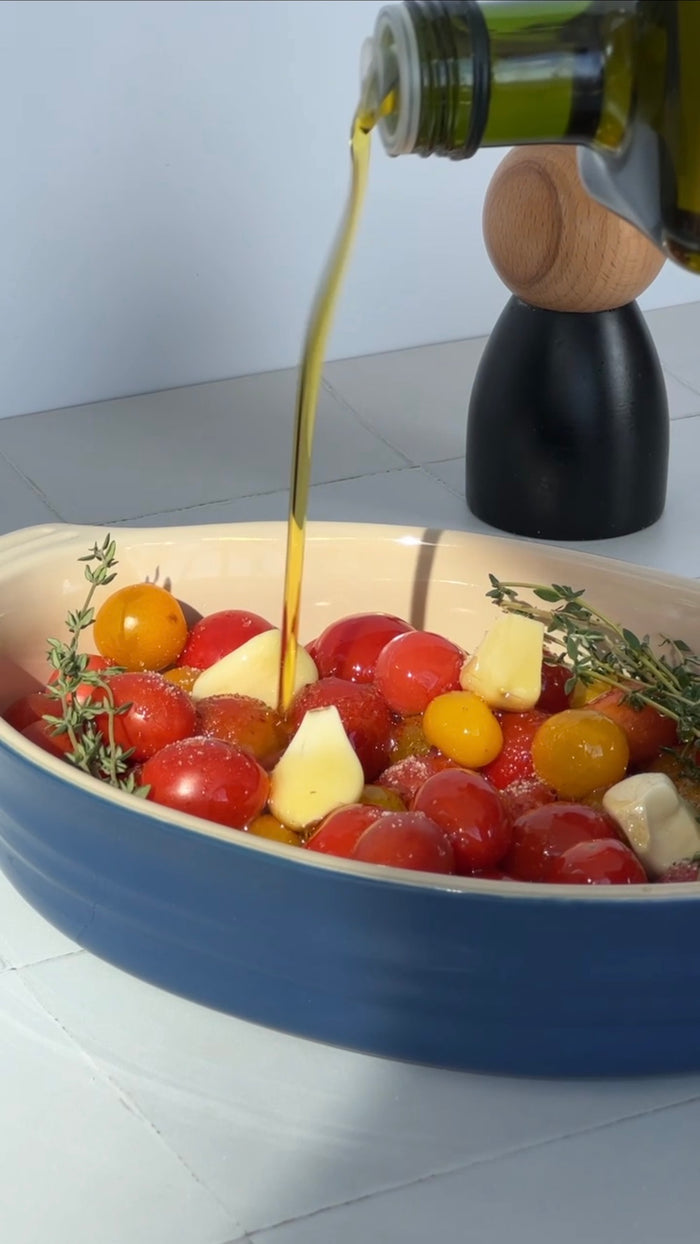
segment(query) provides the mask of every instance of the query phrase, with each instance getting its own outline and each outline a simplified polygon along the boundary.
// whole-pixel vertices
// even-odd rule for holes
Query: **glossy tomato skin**
[[[330,624],[310,646],[321,678],[332,676],[352,682],[370,683],[374,678],[377,659],[384,646],[397,635],[409,632],[413,629],[406,621],[392,615],[378,614],[359,614],[346,617]]]
[[[480,870],[493,868],[502,861],[511,843],[512,831],[497,791],[479,774],[465,770],[454,768],[432,775],[419,789],[412,803],[413,809],[424,813],[434,821],[448,837],[453,847],[456,872],[467,875]]]
[[[207,738],[190,738],[169,744],[148,760],[141,769],[141,782],[149,788],[148,798],[160,804],[236,829],[243,829],[259,816],[265,806],[269,791],[269,778],[266,772],[248,752],[217,739]]]
[[[411,804],[419,788],[434,774],[449,768],[455,768],[455,763],[435,750],[426,755],[408,756],[391,764],[378,776],[377,783],[381,786],[398,794],[407,806]]]
[[[555,801],[556,797],[554,792],[538,779],[533,779],[512,783],[500,791],[500,798],[509,820],[512,824],[521,816],[527,812]]]
[[[664,748],[674,748],[678,741],[676,724],[672,719],[659,713],[650,704],[638,709],[624,702],[624,691],[617,689],[611,689],[602,696],[589,702],[586,708],[604,715],[621,727],[627,739],[630,763],[635,766],[642,766],[654,760]]]
[[[450,641],[434,633],[415,630],[397,635],[382,648],[376,660],[375,681],[393,711],[405,717],[421,714],[433,698],[448,691],[459,689],[461,669],[464,661],[464,652]]]
[[[326,677],[303,688],[293,701],[287,718],[293,734],[297,731],[307,711],[333,705],[337,707],[343,726],[362,765],[366,782],[372,783],[388,764],[393,722],[392,712],[375,685],[355,683],[336,677]]]
[[[92,672],[102,673],[116,666],[114,661],[99,654],[90,654],[87,661],[86,670]],[[82,705],[92,698],[95,688],[91,683],[87,682],[79,684],[75,693],[75,699]],[[58,679],[58,671],[54,670],[48,680],[48,687],[54,686]]]
[[[554,884],[616,885],[623,884],[645,884],[648,880],[644,868],[631,849],[617,839],[602,839],[595,841],[582,842],[568,849],[553,862],[547,880]]]
[[[605,814],[583,804],[556,802],[538,807],[522,815],[513,825],[512,844],[502,863],[504,870],[521,880],[536,882],[549,880],[553,864],[568,849],[580,843],[616,837],[613,824]]]
[[[248,749],[266,769],[272,768],[280,757],[288,741],[288,733],[283,724],[278,713],[259,700],[247,696],[222,694],[203,698],[196,702],[197,732]]]
[[[15,729],[22,732],[29,726],[43,718],[45,714],[60,716],[60,702],[54,697],[43,691],[36,691],[21,697],[10,704],[3,714],[3,719]]]
[[[109,685],[115,706],[129,705],[126,712],[113,717],[114,742],[125,750],[133,749],[133,761],[138,762],[147,760],[168,744],[191,736],[196,731],[196,710],[188,694],[156,672],[129,672],[110,676]],[[109,733],[109,719],[106,713],[98,713],[95,719],[97,728],[106,740]],[[97,688],[93,702],[104,701],[106,693]]]
[[[567,682],[572,678],[572,670],[565,665],[544,660],[542,667],[542,676],[541,693],[535,708],[549,714],[560,712],[570,707],[571,696],[565,689]]]
[[[381,809],[371,805],[353,804],[336,810],[328,815],[308,840],[306,844],[308,850],[346,858],[350,857],[361,836],[369,826],[384,814]]]
[[[221,611],[205,616],[196,623],[190,631],[176,665],[192,667],[199,670],[208,668],[255,636],[272,628],[272,623],[261,616],[249,611],[236,609]]]
[[[502,790],[516,782],[530,781],[536,779],[532,758],[532,741],[540,725],[546,720],[547,714],[534,709],[526,712],[511,713],[505,712],[497,714],[503,737],[503,746],[498,756],[481,771],[497,789]]]
[[[454,853],[449,839],[431,819],[421,812],[411,811],[385,814],[368,827],[359,839],[352,853],[352,859],[391,867],[447,874],[454,873]]]
[[[127,670],[161,670],[173,663],[181,651],[187,637],[187,623],[181,605],[169,591],[153,583],[138,583],[123,587],[112,593],[97,610],[94,621],[93,634],[95,645],[103,656]]]
[[[21,732],[23,736],[51,755],[62,758],[72,750],[69,736],[65,733],[55,734],[51,725],[42,719],[38,719],[26,726]]]

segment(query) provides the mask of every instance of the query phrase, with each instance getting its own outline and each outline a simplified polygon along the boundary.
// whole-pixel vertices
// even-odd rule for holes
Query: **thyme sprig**
[[[604,614],[585,599],[584,591],[557,584],[547,586],[520,582],[502,582],[490,574],[491,589],[487,594],[502,610],[542,621],[548,639],[559,646],[554,657],[572,670],[565,688],[570,692],[578,681],[586,685],[598,682],[624,691],[624,703],[640,709],[647,704],[676,722],[678,737],[689,763],[700,741],[700,659],[684,641],[660,635],[654,647],[649,636],[640,637]],[[528,592],[549,609],[523,599],[519,591]]]
[[[129,793],[145,795],[149,788],[139,786],[130,765],[133,749],[124,749],[115,742],[114,719],[127,711],[130,705],[115,705],[112,690],[102,671],[88,669],[88,655],[78,651],[81,634],[92,625],[95,615],[93,599],[97,589],[111,583],[117,575],[116,542],[108,534],[100,546],[96,542],[90,551],[77,560],[85,564],[84,575],[90,586],[82,607],[68,612],[66,623],[69,639],[49,638],[47,656],[56,676],[46,691],[58,701],[56,714],[45,714],[44,718],[55,735],[67,735],[71,745],[65,758],[78,769]],[[100,690],[100,695],[88,699],[77,696],[78,688],[86,686]],[[97,727],[96,720],[99,716],[107,719],[107,737]],[[121,672],[117,667],[111,667],[110,674]]]

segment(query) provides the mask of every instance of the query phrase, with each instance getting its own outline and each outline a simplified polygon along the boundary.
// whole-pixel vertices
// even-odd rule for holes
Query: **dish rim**
[[[282,859],[297,867],[308,868],[382,885],[389,883],[408,889],[450,894],[476,894],[524,902],[540,901],[545,898],[562,903],[620,901],[631,903],[700,899],[699,882],[634,885],[575,885],[506,881],[430,873],[362,863],[256,837],[150,801],[142,800],[90,777],[38,748],[0,717],[0,746],[19,756],[28,767],[45,772],[98,801],[160,825],[160,830],[178,837],[194,834],[202,839],[219,841],[229,851],[250,850]],[[391,524],[338,522],[319,520],[308,522],[306,532],[309,542],[332,539],[380,537],[386,540],[424,546],[448,539],[514,548],[535,545],[545,554],[568,555],[573,563],[644,580],[650,577],[661,587],[666,586],[691,592],[700,601],[700,581],[690,578],[604,556],[532,540],[439,528],[423,528]],[[0,588],[5,568],[16,564],[27,552],[55,548],[85,539],[91,540],[116,531],[112,525],[58,523],[27,527],[0,537]],[[120,524],[116,530],[124,537],[174,544],[183,539],[221,539],[224,531],[234,538],[280,539],[287,531],[283,519],[164,527],[132,527]]]

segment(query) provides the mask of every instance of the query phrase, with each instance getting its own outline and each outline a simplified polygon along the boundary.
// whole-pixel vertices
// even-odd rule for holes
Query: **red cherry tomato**
[[[512,823],[525,813],[541,806],[552,803],[556,800],[555,792],[535,778],[528,781],[515,782],[500,791],[501,800],[509,820]]]
[[[208,668],[258,634],[271,629],[273,625],[261,616],[248,611],[235,609],[220,611],[200,619],[191,630],[177,661],[177,666],[189,666],[201,670]]]
[[[22,732],[29,726],[42,719],[45,714],[60,716],[61,712],[59,700],[45,692],[37,691],[28,694],[14,701],[3,713],[3,719],[16,730]]]
[[[498,756],[481,771],[496,788],[503,789],[515,782],[535,779],[531,748],[533,738],[539,727],[546,718],[546,714],[535,709],[525,712],[514,713],[504,712],[498,715],[503,737],[503,747]]]
[[[645,884],[648,879],[640,862],[629,848],[616,839],[602,839],[597,841],[582,842],[568,849],[552,863],[547,880],[555,884],[616,885],[621,884]]]
[[[314,659],[322,678],[333,676],[353,682],[368,683],[373,680],[378,656],[386,644],[397,635],[409,632],[413,629],[408,623],[392,615],[376,614],[359,614],[347,617],[330,624],[313,643]]]
[[[269,778],[265,771],[249,753],[217,739],[207,738],[193,738],[171,743],[145,762],[141,771],[141,782],[150,787],[148,798],[160,804],[236,829],[243,829],[260,814],[265,806],[269,791]]]
[[[408,631],[393,638],[382,648],[376,660],[375,677],[376,684],[393,711],[405,716],[421,714],[433,698],[447,691],[460,689],[459,677],[465,655],[463,651],[450,641],[436,634],[422,631]]]
[[[52,726],[44,720],[39,719],[31,723],[21,731],[22,735],[53,756],[61,758],[72,750],[69,736],[65,733],[55,735]]]
[[[571,847],[583,842],[615,837],[612,823],[605,814],[583,804],[556,802],[536,808],[522,815],[513,825],[512,845],[503,861],[503,869],[521,881],[547,881],[554,861]]]
[[[395,791],[402,799],[407,806],[411,804],[418,790],[433,774],[456,766],[450,759],[435,751],[431,751],[429,754],[408,756],[390,765],[378,776],[377,783],[386,789]]]
[[[463,874],[494,867],[504,858],[511,841],[512,831],[498,794],[488,781],[479,774],[455,768],[445,770],[430,777],[419,789],[412,803],[413,809],[424,813],[434,821],[448,837],[454,850],[456,872]]]
[[[366,782],[371,784],[388,764],[393,719],[390,709],[375,685],[354,683],[335,677],[327,677],[305,687],[299,692],[292,703],[288,717],[291,730],[295,733],[307,711],[333,705],[337,707],[344,728],[363,767]]]
[[[655,759],[664,748],[671,748],[677,744],[676,723],[670,718],[659,713],[650,705],[637,709],[623,702],[625,693],[619,689],[611,689],[602,696],[587,703],[585,708],[604,715],[620,726],[626,736],[629,749],[630,763],[636,766],[641,766]]]
[[[374,823],[380,816],[385,815],[377,806],[354,804],[339,809],[329,814],[305,844],[308,850],[344,857],[350,857],[360,837],[370,825]]]
[[[98,654],[90,654],[87,661],[86,670],[93,672],[102,672],[114,667],[115,662]],[[78,703],[82,704],[90,700],[95,690],[94,686],[89,683],[80,683],[74,695]],[[54,670],[48,680],[48,686],[53,686],[58,680],[58,671]]]
[[[259,700],[247,696],[222,694],[200,699],[196,703],[197,723],[197,733],[216,738],[248,749],[264,767],[269,769],[277,762],[288,741],[288,734],[277,712]]]
[[[154,671],[120,673],[109,678],[109,686],[115,706],[130,705],[126,712],[113,717],[114,742],[124,750],[133,749],[133,761],[146,760],[174,741],[190,737],[196,730],[196,711],[188,694]],[[109,736],[109,718],[107,713],[97,713],[95,720],[97,728],[106,740]],[[107,693],[96,688],[93,703],[104,702]]]
[[[550,714],[558,713],[570,707],[571,695],[565,691],[566,682],[572,678],[572,670],[565,665],[545,661],[542,666],[542,680],[540,697],[535,707],[541,711]]]
[[[454,872],[454,855],[450,841],[438,826],[425,814],[415,811],[386,813],[365,830],[354,849],[351,858],[365,862],[406,869],[448,874]]]

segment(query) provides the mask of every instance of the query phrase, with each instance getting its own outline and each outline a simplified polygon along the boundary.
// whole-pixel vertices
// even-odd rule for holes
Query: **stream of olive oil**
[[[389,96],[375,109],[360,106],[353,120],[350,141],[352,175],[349,193],[338,233],[316,293],[307,329],[297,387],[291,473],[284,588],[279,693],[280,712],[287,709],[293,697],[298,645],[298,633],[305,546],[306,521],[317,405],[327,340],[365,197],[371,146],[371,131],[382,113],[389,108],[391,101]]]

